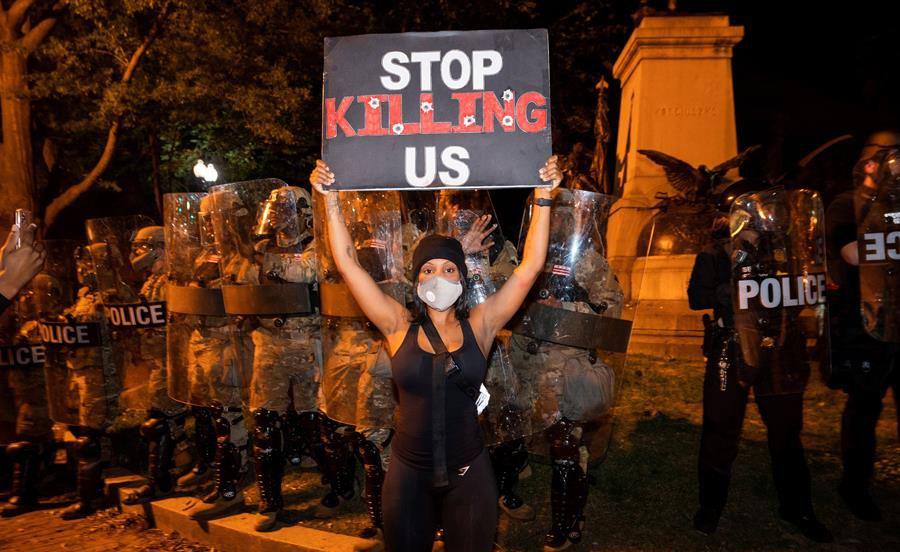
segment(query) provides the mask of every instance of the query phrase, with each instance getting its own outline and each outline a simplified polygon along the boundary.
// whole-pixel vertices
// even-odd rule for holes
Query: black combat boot
[[[363,466],[365,475],[365,501],[370,525],[360,532],[360,538],[382,538],[383,525],[381,497],[385,474],[382,464],[380,447],[360,433],[355,433],[355,440],[356,453]],[[387,442],[382,445],[387,447]],[[386,439],[389,443],[390,437]]]
[[[226,410],[222,406],[217,404],[212,410],[216,438],[216,454],[214,462],[215,482],[213,490],[199,503],[189,510],[189,518],[196,520],[209,520],[219,518],[241,510],[244,503],[244,497],[240,486],[242,462],[242,451],[231,439],[232,426],[242,423],[243,419],[239,408],[230,408]]]
[[[158,411],[151,411],[149,419],[141,425],[141,433],[148,444],[148,483],[139,487],[123,499],[124,504],[138,504],[171,494],[173,490],[173,481],[171,473],[175,443],[172,426],[178,425],[183,418],[169,417]]]
[[[216,435],[213,423],[213,408],[195,406],[191,408],[195,423],[194,440],[198,455],[197,461],[193,468],[186,474],[179,478],[176,485],[179,490],[190,490],[202,485],[213,475],[213,470],[216,454]]]
[[[103,466],[101,450],[100,436],[92,431],[88,431],[77,439],[75,446],[78,458],[77,489],[78,501],[61,512],[62,519],[69,520],[80,519],[94,512],[96,508],[95,501],[102,497],[103,485],[102,470]]]
[[[562,550],[580,542],[585,520],[583,513],[587,501],[588,487],[588,478],[580,462],[580,429],[568,420],[564,420],[550,429],[551,443],[552,474],[551,491],[552,524],[550,530],[545,537],[544,551]]]
[[[6,453],[13,463],[12,483],[8,502],[0,511],[0,517],[13,517],[33,510],[37,504],[37,486],[40,469],[40,457],[38,448],[32,441],[19,441],[7,446]]]
[[[254,414],[255,426],[253,444],[253,452],[258,488],[260,499],[258,512],[254,527],[256,531],[264,532],[273,530],[277,527],[278,515],[283,507],[283,500],[281,491],[284,463],[282,443],[281,418],[277,412],[259,408]]]
[[[519,473],[523,471],[528,462],[528,453],[522,438],[516,440],[503,443],[492,448],[490,454],[497,481],[500,498],[498,503],[502,511],[511,518],[524,521],[534,520],[535,516],[534,510],[514,491],[519,479]]]
[[[340,505],[344,502],[353,498],[355,491],[355,458],[352,447],[354,439],[354,428],[334,421],[325,416],[321,416],[321,437],[324,448],[324,464],[322,470],[330,485],[331,489],[321,500],[316,510],[316,517],[325,518],[335,515]]]

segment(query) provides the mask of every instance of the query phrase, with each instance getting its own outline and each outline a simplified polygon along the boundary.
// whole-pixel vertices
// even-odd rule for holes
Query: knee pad
[[[35,455],[38,451],[38,447],[33,443],[29,441],[18,441],[7,446],[6,451],[7,456],[15,462],[20,462],[27,458],[27,457]]]
[[[254,448],[263,449],[275,448],[280,449],[280,422],[281,418],[277,412],[266,409],[259,409],[253,413],[255,425],[254,432]]]
[[[320,419],[325,417],[316,412],[307,411],[296,414],[298,427],[301,433],[307,438],[316,435],[320,432]]]
[[[75,449],[79,459],[88,461],[93,460],[98,460],[101,456],[101,444],[98,437],[91,435],[83,435],[76,440]]]
[[[154,417],[147,420],[140,426],[140,432],[143,438],[151,442],[157,442],[163,439],[168,434],[168,425],[166,420]]]

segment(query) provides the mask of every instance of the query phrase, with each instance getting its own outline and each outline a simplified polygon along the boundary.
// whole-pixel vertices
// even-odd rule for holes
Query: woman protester
[[[491,464],[480,433],[476,406],[487,369],[487,359],[496,334],[519,309],[544,266],[548,246],[550,219],[550,192],[562,182],[562,174],[553,155],[538,172],[541,179],[551,187],[535,188],[532,217],[521,263],[500,290],[480,304],[468,310],[464,294],[467,273],[463,248],[457,239],[433,234],[422,239],[413,253],[414,301],[411,311],[382,291],[359,263],[335,193],[327,188],[336,181],[333,171],[320,159],[310,177],[311,186],[324,196],[329,239],[336,266],[365,315],[385,336],[391,358],[391,370],[398,398],[399,418],[393,443],[393,458],[383,488],[384,537],[387,551],[431,551],[438,519],[442,525],[447,551],[492,551],[497,518],[497,489]]]

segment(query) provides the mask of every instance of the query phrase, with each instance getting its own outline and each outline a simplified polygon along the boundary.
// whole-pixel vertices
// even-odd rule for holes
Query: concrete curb
[[[186,510],[199,499],[192,497],[179,497],[158,500],[148,504],[153,521],[158,529],[168,532],[177,531],[182,537],[199,542],[224,552],[332,552],[381,551],[383,546],[381,542],[327,532],[298,525],[283,526],[273,532],[261,533],[254,531],[254,515],[243,513],[207,522],[199,522],[189,519]],[[124,511],[133,511],[133,507],[123,506]]]

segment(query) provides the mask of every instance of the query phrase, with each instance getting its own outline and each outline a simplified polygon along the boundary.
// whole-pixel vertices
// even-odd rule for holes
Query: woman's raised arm
[[[499,331],[512,317],[521,306],[544,267],[548,248],[550,223],[550,199],[552,190],[559,186],[563,178],[557,163],[556,155],[550,157],[543,167],[538,172],[542,181],[551,183],[551,188],[535,188],[531,219],[526,239],[521,262],[507,281],[498,291],[472,310],[472,318],[480,318],[481,335],[478,339],[485,343],[490,343]]]
[[[358,262],[354,245],[343,218],[337,193],[326,189],[334,182],[334,175],[324,161],[318,160],[310,176],[310,182],[313,188],[324,197],[326,209],[326,223],[328,231],[329,243],[336,266],[360,308],[370,321],[388,338],[402,328],[408,320],[408,313],[405,307],[388,295],[384,293],[374,280]]]

